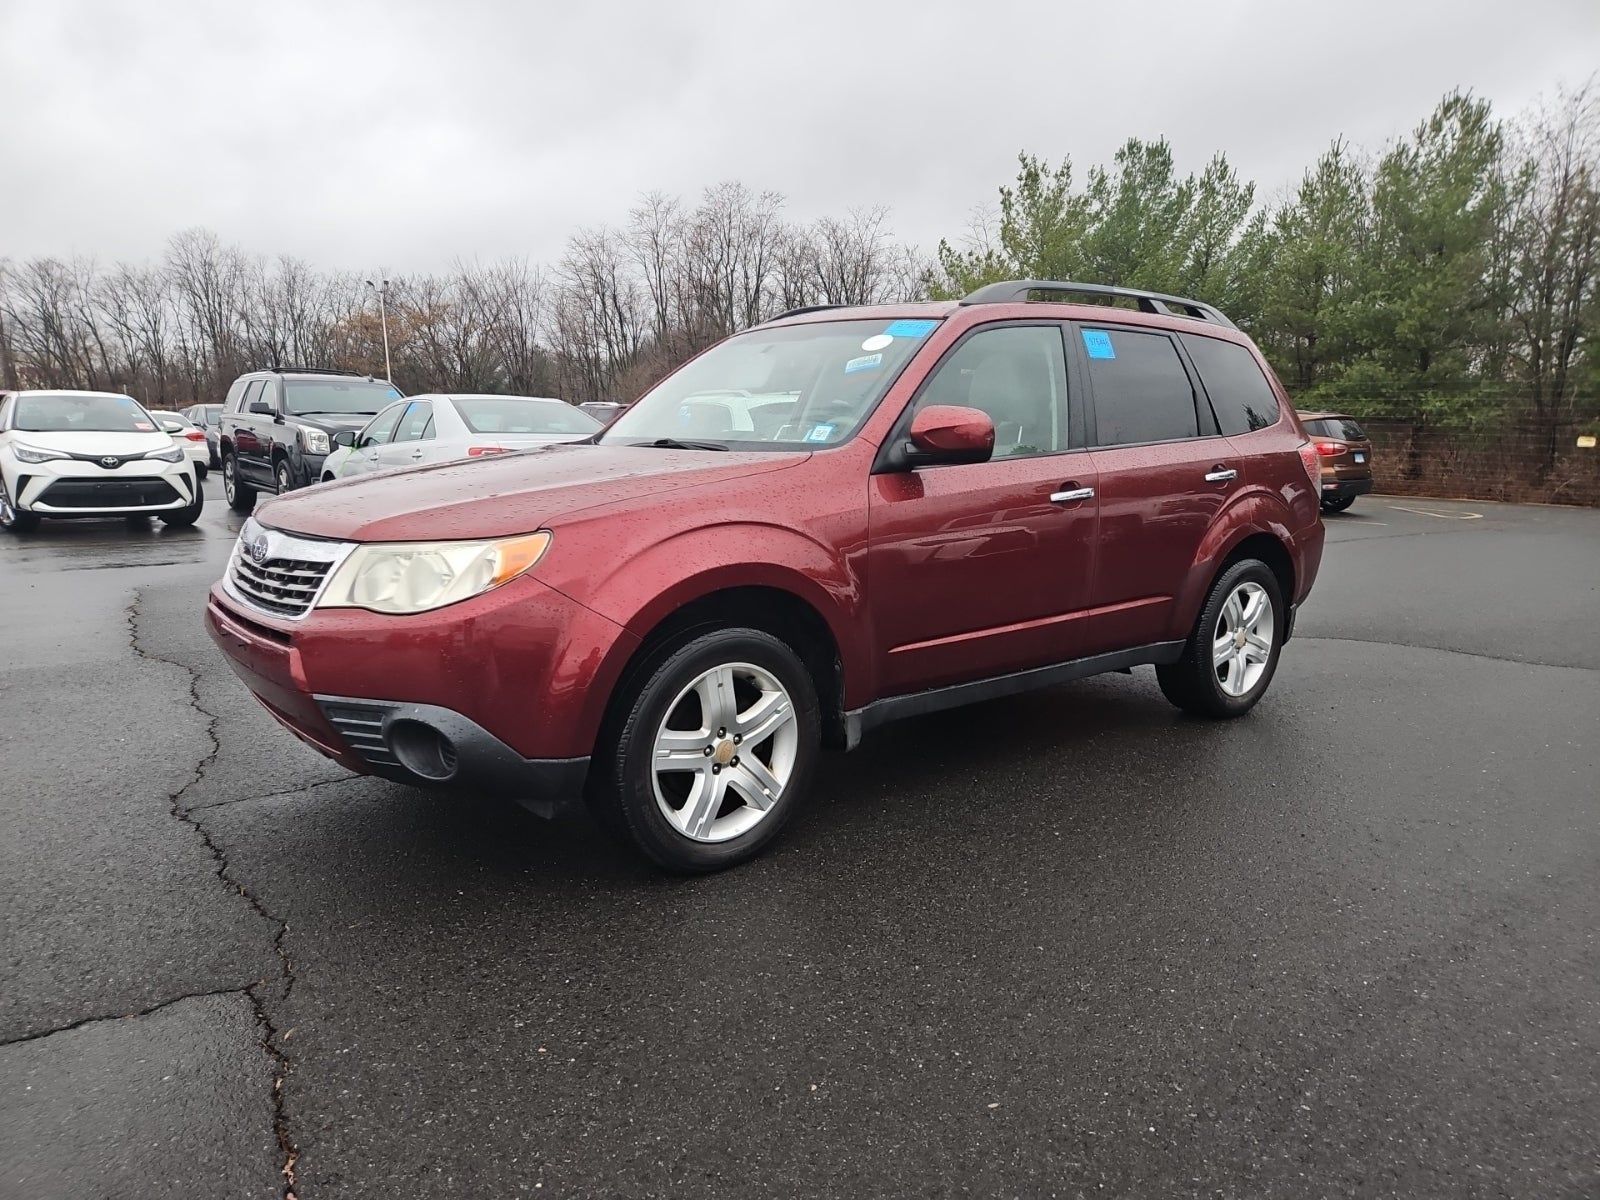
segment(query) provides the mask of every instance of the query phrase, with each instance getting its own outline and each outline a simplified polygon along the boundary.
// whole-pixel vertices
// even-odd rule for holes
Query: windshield
[[[124,395],[51,393],[18,396],[13,426],[19,431],[40,432],[156,432],[157,427],[150,415],[132,398]]]
[[[374,414],[391,401],[402,398],[400,392],[389,383],[360,379],[347,381],[286,379],[284,383],[286,412],[293,415],[317,413],[336,414]]]
[[[937,320],[876,320],[826,322],[755,330],[725,340],[664,380],[613,422],[600,439],[607,444],[635,444],[684,440],[741,450],[790,450],[837,445],[850,438],[930,332],[937,328]]]
[[[601,429],[601,423],[561,400],[514,397],[454,397],[455,407],[470,430],[476,434],[587,435]]]

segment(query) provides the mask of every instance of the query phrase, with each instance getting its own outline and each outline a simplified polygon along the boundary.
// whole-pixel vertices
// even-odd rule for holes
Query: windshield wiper
[[[683,440],[667,437],[663,437],[650,441],[636,444],[654,448],[687,449],[718,451],[728,451],[729,447],[721,443],[706,441]]]

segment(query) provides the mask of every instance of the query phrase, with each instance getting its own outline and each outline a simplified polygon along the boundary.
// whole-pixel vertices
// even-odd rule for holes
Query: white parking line
[[[1413,508],[1391,504],[1387,506],[1391,509],[1443,519],[1465,520],[1482,519],[1483,514],[1475,512],[1457,513],[1449,513]]]

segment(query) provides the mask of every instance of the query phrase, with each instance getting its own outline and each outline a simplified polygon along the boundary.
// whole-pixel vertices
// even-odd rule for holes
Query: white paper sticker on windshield
[[[881,351],[891,345],[894,339],[890,334],[881,333],[867,338],[861,343],[861,349],[865,351]]]
[[[846,374],[855,373],[860,371],[873,369],[879,366],[882,362],[883,357],[881,353],[865,355],[849,360],[845,365],[844,370]]]

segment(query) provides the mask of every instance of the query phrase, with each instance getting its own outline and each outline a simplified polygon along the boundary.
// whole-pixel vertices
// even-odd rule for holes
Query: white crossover
[[[183,445],[162,429],[156,418],[131,397],[118,393],[40,390],[0,393],[0,528],[22,533],[36,528],[42,518],[126,517],[157,516],[170,526],[192,525],[202,512],[203,498],[195,468]]]
[[[484,456],[588,438],[603,427],[600,421],[560,399],[498,395],[430,394],[415,396],[387,406],[358,432],[336,434],[334,450],[323,463],[321,480],[344,479],[380,470]]]
[[[186,455],[194,465],[199,479],[204,480],[209,469],[211,458],[206,431],[184,414],[166,411],[157,411],[152,413],[157,419],[162,429],[184,448]]]

